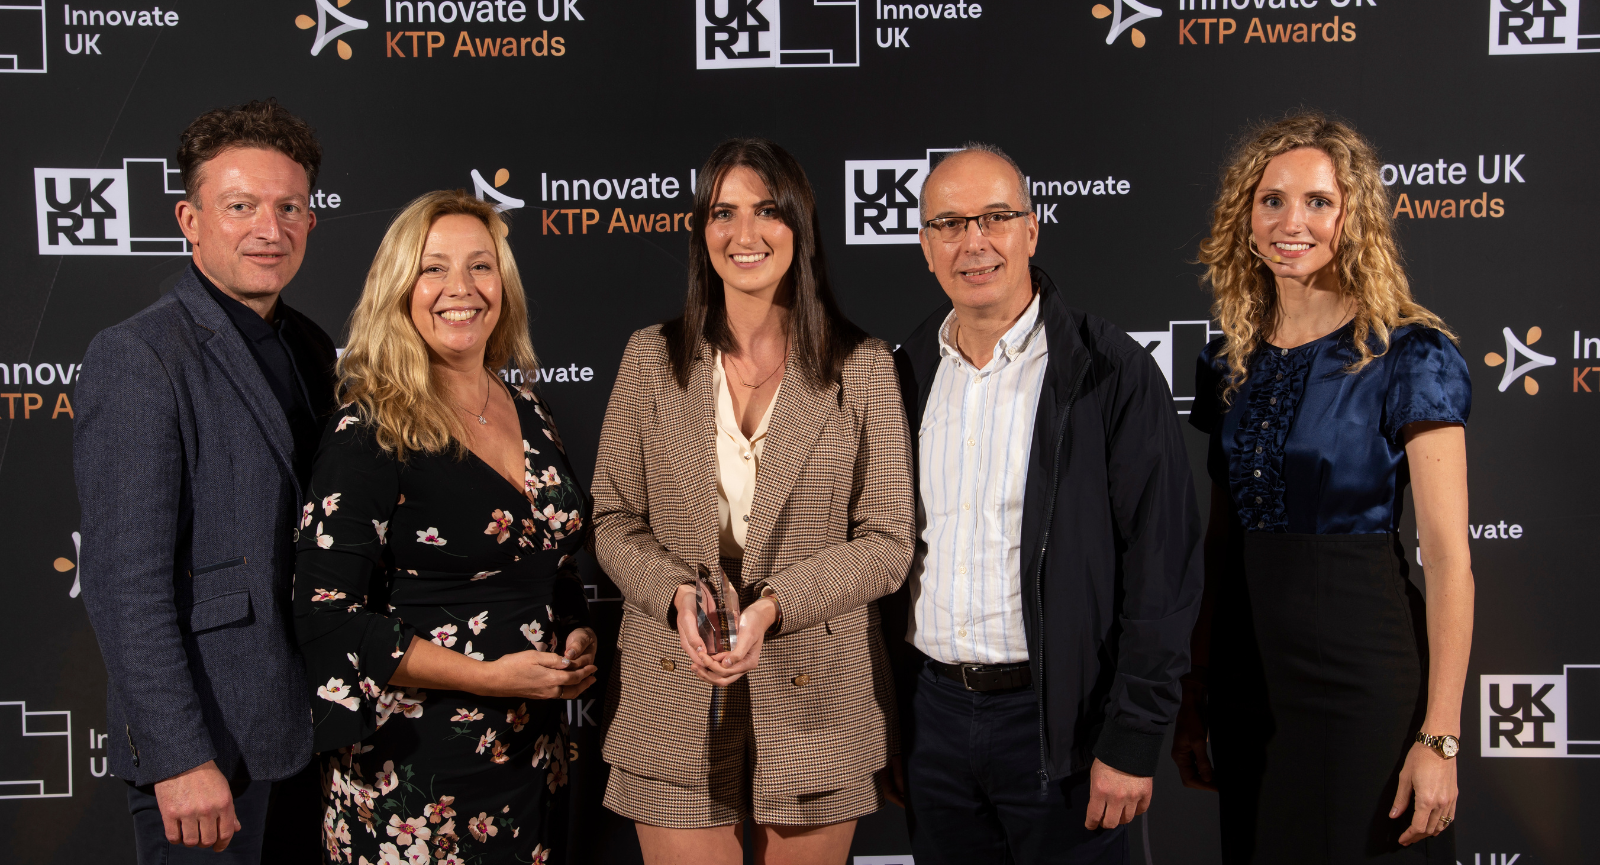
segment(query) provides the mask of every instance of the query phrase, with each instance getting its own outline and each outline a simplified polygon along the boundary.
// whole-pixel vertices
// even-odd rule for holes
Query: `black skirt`
[[[1246,532],[1241,563],[1219,579],[1214,595],[1209,722],[1220,796],[1223,860],[1227,863],[1299,863],[1317,865],[1372,862],[1455,862],[1453,829],[1405,848],[1397,843],[1413,814],[1388,819],[1400,772],[1426,711],[1427,649],[1423,597],[1408,578],[1405,554],[1395,534],[1324,535]]]

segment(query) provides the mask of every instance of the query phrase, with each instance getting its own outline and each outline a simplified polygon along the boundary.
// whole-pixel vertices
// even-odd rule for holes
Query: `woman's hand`
[[[761,598],[742,611],[739,621],[737,645],[730,651],[709,657],[712,663],[703,669],[697,666],[694,672],[703,680],[715,685],[724,687],[732,684],[744,675],[758,666],[765,635],[777,617],[777,605],[769,598]]]
[[[583,627],[574,630],[567,635],[565,649],[561,655],[578,667],[594,666],[598,643],[598,639],[594,629],[587,627]]]
[[[1183,695],[1179,714],[1177,718],[1171,755],[1178,767],[1184,787],[1215,792],[1219,789],[1215,784],[1213,771],[1208,752],[1208,729],[1199,704],[1205,699],[1205,686],[1185,681],[1183,685]]]
[[[1400,818],[1415,793],[1414,815],[1410,825],[1400,836],[1399,843],[1405,847],[1424,838],[1440,834],[1454,818],[1458,795],[1456,761],[1445,759],[1432,749],[1420,743],[1413,743],[1399,777],[1399,786],[1394,804],[1389,814],[1390,819]]]
[[[488,681],[486,689],[475,692],[485,696],[503,696],[533,699],[573,699],[595,682],[596,667],[591,664],[581,665],[561,655],[533,650],[527,650],[506,655],[485,664]]]
[[[680,644],[689,660],[696,675],[709,682],[702,672],[710,669],[715,663],[700,636],[696,615],[698,600],[698,589],[693,585],[683,585],[678,588],[674,597],[674,604],[677,614],[677,626],[680,639]]]

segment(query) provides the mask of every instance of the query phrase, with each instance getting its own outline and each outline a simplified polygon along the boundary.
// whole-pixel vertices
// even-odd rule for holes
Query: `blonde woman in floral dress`
[[[531,388],[505,385],[492,369],[518,369],[531,381],[535,362],[527,331],[526,303],[499,213],[462,192],[433,192],[416,200],[391,224],[367,278],[340,365],[340,394],[346,404],[324,435],[302,513],[294,595],[296,628],[312,687],[315,746],[324,762],[324,837],[328,861],[352,865],[548,863],[563,816],[569,755],[559,703],[593,684],[595,635],[586,625],[586,603],[570,562],[588,534],[589,498],[576,482],[549,413]]]

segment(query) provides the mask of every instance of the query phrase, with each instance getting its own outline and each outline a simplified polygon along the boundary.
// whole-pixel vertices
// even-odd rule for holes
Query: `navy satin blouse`
[[[1407,325],[1391,332],[1391,349],[1355,375],[1343,370],[1356,357],[1349,324],[1321,338],[1290,350],[1263,344],[1250,361],[1248,379],[1225,406],[1220,397],[1225,365],[1218,357],[1224,338],[1213,340],[1199,356],[1191,424],[1211,436],[1207,468],[1213,482],[1228,488],[1242,527],[1249,531],[1328,534],[1382,533],[1397,530],[1409,475],[1401,428],[1416,421],[1466,422],[1472,405],[1469,368],[1456,346],[1438,330]]]

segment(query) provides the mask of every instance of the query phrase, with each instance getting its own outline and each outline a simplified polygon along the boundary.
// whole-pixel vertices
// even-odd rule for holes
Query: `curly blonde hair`
[[[358,407],[381,448],[405,461],[410,452],[438,453],[450,448],[464,456],[464,429],[457,413],[443,396],[431,370],[428,347],[411,318],[411,302],[429,229],[441,217],[460,214],[479,218],[493,239],[502,286],[501,314],[486,344],[485,365],[491,373],[503,367],[521,370],[522,381],[532,380],[538,366],[529,335],[527,306],[519,272],[506,239],[508,228],[503,216],[490,205],[459,189],[426,193],[408,204],[389,226],[367,275],[363,292],[351,316],[345,350],[338,363],[340,401]]]
[[[1281,154],[1304,147],[1317,148],[1331,159],[1344,201],[1344,220],[1334,255],[1341,291],[1355,302],[1353,342],[1358,356],[1345,370],[1354,374],[1388,351],[1391,330],[1411,323],[1434,328],[1456,340],[1442,320],[1414,300],[1395,240],[1388,192],[1381,180],[1381,165],[1373,145],[1350,126],[1316,111],[1298,111],[1274,122],[1264,122],[1245,132],[1224,171],[1213,207],[1211,235],[1200,245],[1199,262],[1209,267],[1204,278],[1211,286],[1214,298],[1212,313],[1222,327],[1225,343],[1220,355],[1228,366],[1222,397],[1225,404],[1248,377],[1248,360],[1275,326],[1279,310],[1274,276],[1263,260],[1253,253],[1252,220],[1254,197],[1269,162]],[[1368,340],[1375,333],[1383,349],[1375,353]]]

